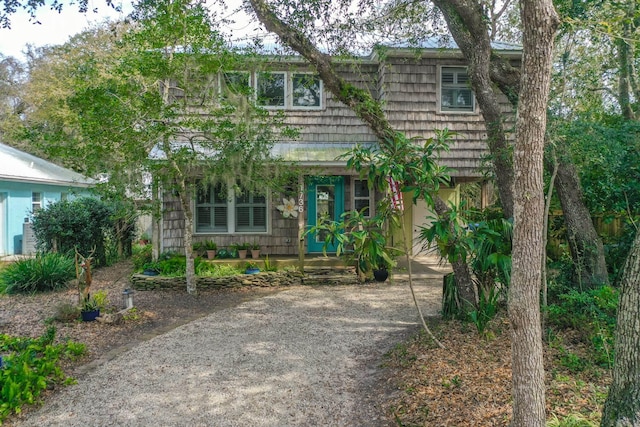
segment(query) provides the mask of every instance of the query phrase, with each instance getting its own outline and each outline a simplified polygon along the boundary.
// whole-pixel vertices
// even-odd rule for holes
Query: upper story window
[[[475,109],[475,101],[473,93],[469,85],[469,79],[466,67],[441,67],[440,94],[440,103],[441,111],[446,112],[473,112]]]
[[[257,86],[256,88],[257,104],[266,107],[277,107],[284,108],[287,95],[286,86],[286,74],[283,72],[263,72],[257,74]]]
[[[249,72],[224,72],[221,76],[223,90],[223,94],[243,94],[248,95],[252,93],[251,84],[251,76]]]
[[[292,108],[320,108],[322,103],[322,82],[319,77],[308,73],[293,73],[291,79],[292,91]]]
[[[282,109],[299,109],[314,110],[321,109],[323,105],[323,82],[316,74],[301,72],[257,72],[254,76],[247,72],[225,72],[222,77],[223,86],[228,93],[251,94],[255,86],[255,98],[257,105],[267,108]]]

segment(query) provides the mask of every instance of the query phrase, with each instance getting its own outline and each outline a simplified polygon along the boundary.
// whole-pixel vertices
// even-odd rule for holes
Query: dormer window
[[[475,109],[475,101],[473,93],[469,85],[469,79],[466,68],[462,67],[441,67],[440,95],[440,107],[442,112],[473,112]]]

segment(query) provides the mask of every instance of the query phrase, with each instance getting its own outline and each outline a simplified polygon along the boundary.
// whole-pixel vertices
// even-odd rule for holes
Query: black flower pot
[[[373,270],[374,279],[378,282],[382,282],[386,281],[389,275],[389,273],[387,269],[379,269],[377,270]]]

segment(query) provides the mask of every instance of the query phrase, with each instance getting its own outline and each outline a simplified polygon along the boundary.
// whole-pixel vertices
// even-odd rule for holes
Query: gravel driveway
[[[144,342],[82,376],[77,384],[64,389],[18,425],[27,426],[228,426],[388,426],[382,403],[388,389],[380,366],[385,352],[418,328],[416,311],[406,282],[397,279],[396,284],[322,287],[294,287],[226,309],[220,310]],[[424,315],[436,315],[440,305],[441,278],[419,279],[416,290]]]

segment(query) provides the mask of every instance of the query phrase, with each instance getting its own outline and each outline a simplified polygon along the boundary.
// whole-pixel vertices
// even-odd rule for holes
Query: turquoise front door
[[[340,216],[344,211],[344,177],[340,176],[332,177],[320,177],[310,179],[308,186],[308,198],[309,202],[308,219],[308,226],[312,227],[316,225],[320,218],[324,217],[329,220],[336,221],[340,220]],[[323,248],[325,240],[325,234],[321,232],[314,234],[310,234],[308,240],[308,253],[314,253],[323,252]],[[326,247],[326,252],[335,252],[336,248],[334,244]]]

